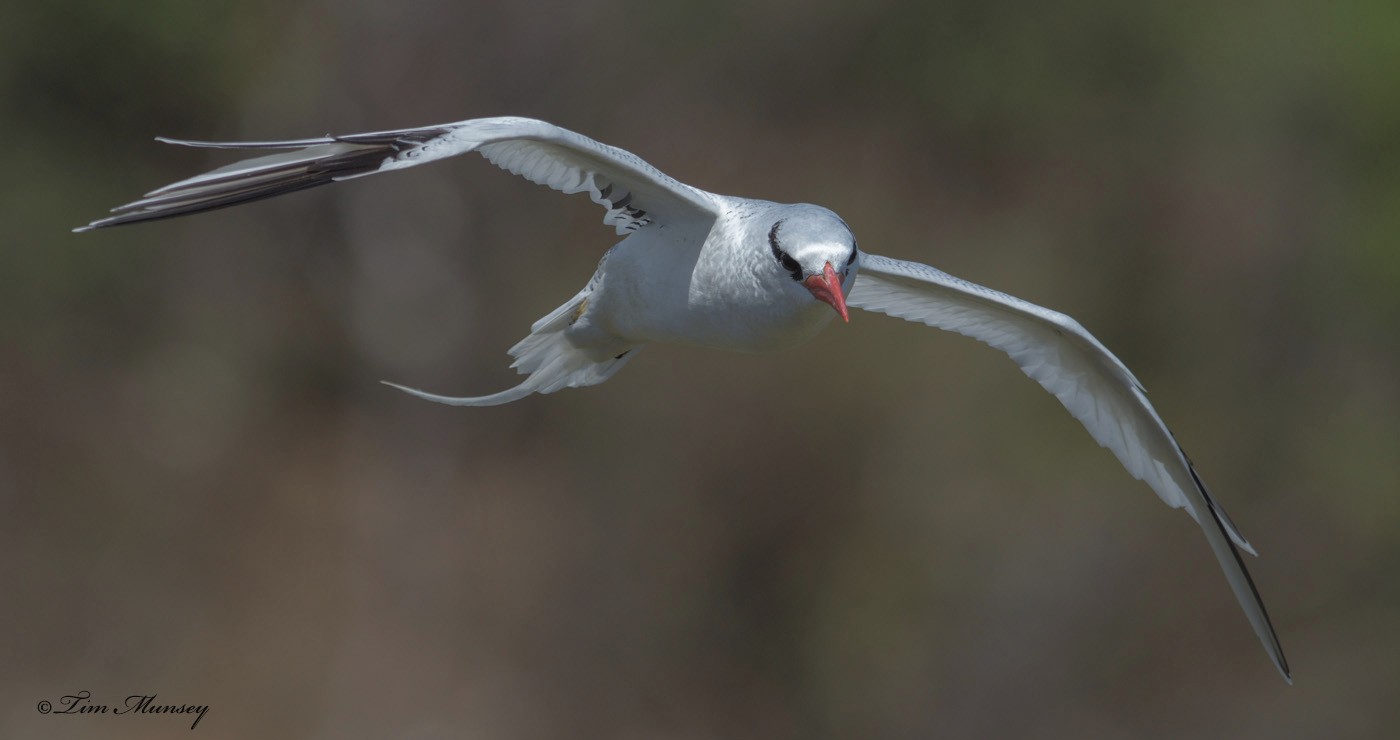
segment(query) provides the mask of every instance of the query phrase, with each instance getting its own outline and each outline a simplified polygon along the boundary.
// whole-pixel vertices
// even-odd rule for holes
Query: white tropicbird
[[[1133,477],[1145,481],[1169,506],[1185,509],[1199,524],[1247,618],[1279,671],[1291,683],[1288,665],[1263,604],[1235,546],[1256,554],[1210,494],[1129,369],[1071,317],[946,274],[926,265],[882,257],[859,250],[847,224],[831,210],[808,204],[793,205],[713,194],[681,183],[628,152],[541,121],[503,116],[401,130],[276,142],[219,143],[158,139],[167,143],[199,147],[289,150],[239,162],[158,189],[75,232],[196,213],[371,174],[400,169],[475,151],[500,168],[567,194],[585,192],[607,211],[603,222],[628,236],[609,250],[582,291],[533,325],[531,333],[509,351],[526,380],[514,388],[481,397],[452,398],[389,383],[422,399],[459,406],[499,405],[534,394],[601,383],[618,371],[647,342],[673,342],[732,350],[758,351],[792,346],[808,340],[837,314],[848,322],[848,305],[960,333],[1007,353],[1027,374],[1055,396],[1101,445],[1110,449]]]

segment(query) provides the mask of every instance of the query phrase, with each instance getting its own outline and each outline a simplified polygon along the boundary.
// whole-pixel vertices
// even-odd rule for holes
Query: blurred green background
[[[183,718],[40,716],[35,703],[83,690],[114,704],[131,693],[212,706],[196,733],[203,738],[464,738],[1393,737],[1400,733],[1400,77],[1400,6],[1393,2],[893,2],[417,2],[71,0],[8,4],[0,13],[0,225],[0,539],[0,737],[187,738]],[[614,238],[586,198],[563,198],[471,158],[187,219],[80,235],[68,232],[144,191],[231,160],[231,156],[157,145],[152,136],[264,140],[392,128],[506,114],[540,117],[635,152],[681,180],[715,192],[822,204],[841,212],[868,251],[925,262],[1075,316],[1133,367],[1212,488],[1263,556],[1249,562],[1296,672],[1290,689],[1267,663],[1194,523],[1159,502],[1004,356],[965,339],[863,312],[799,349],[760,357],[652,346],[608,384],[481,410],[434,407],[377,384],[379,378],[462,396],[513,384],[504,350],[580,287]]]

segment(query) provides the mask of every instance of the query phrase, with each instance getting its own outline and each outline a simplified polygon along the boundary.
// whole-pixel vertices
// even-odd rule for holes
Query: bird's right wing
[[[1030,376],[1056,397],[1102,446],[1109,448],[1133,477],[1143,480],[1170,506],[1184,508],[1199,523],[1236,597],[1269,655],[1285,678],[1289,678],[1287,662],[1261,600],[1234,543],[1254,555],[1254,551],[1206,489],[1185,454],[1146,397],[1141,385],[1121,361],[1071,317],[946,274],[926,265],[881,257],[864,253],[855,282],[847,298],[847,304],[962,334],[1005,352]]]
[[[607,209],[604,222],[623,234],[655,223],[712,222],[718,212],[714,196],[675,180],[633,154],[548,123],[526,118],[503,117],[479,119],[428,127],[287,141],[218,143],[159,138],[162,142],[193,147],[290,150],[241,161],[158,189],[132,203],[115,208],[112,215],[74,230],[80,231],[172,217],[211,210],[371,174],[400,169],[475,151],[505,170],[567,194],[587,192],[592,200]]]

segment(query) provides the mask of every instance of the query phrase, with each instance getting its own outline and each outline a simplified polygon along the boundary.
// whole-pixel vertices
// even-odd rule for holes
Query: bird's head
[[[860,254],[850,229],[836,214],[824,208],[805,204],[787,208],[771,225],[767,234],[768,247],[777,270],[809,293],[814,298],[831,306],[843,320],[849,322],[845,299],[859,265]]]

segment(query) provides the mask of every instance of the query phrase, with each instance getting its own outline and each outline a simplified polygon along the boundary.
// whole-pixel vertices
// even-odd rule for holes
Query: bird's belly
[[[809,339],[829,322],[834,312],[803,290],[786,290],[765,284],[747,255],[724,246],[728,236],[718,228],[707,233],[673,230],[661,241],[660,233],[638,232],[611,250],[597,277],[597,284],[583,318],[594,327],[630,343],[669,342],[742,351],[763,351],[794,346]],[[753,259],[771,259],[766,252]]]
[[[807,341],[829,323],[833,314],[829,308],[813,301],[813,306],[779,312],[771,306],[759,306],[753,311],[742,310],[738,307],[723,308],[707,304],[693,304],[683,307],[660,307],[652,312],[633,314],[615,323],[617,333],[632,340],[648,342],[667,342],[721,349],[756,352],[788,348]]]
[[[792,347],[809,339],[828,324],[834,314],[829,307],[805,295],[796,299],[786,295],[775,298],[746,290],[717,290],[712,286],[698,286],[690,282],[659,280],[653,274],[647,280],[629,281],[612,280],[618,275],[612,273],[591,297],[587,316],[591,324],[631,343],[668,342],[723,349],[756,352]]]

